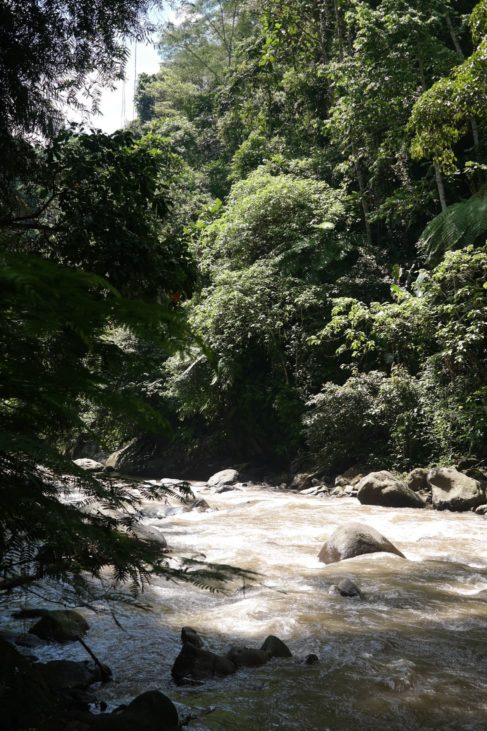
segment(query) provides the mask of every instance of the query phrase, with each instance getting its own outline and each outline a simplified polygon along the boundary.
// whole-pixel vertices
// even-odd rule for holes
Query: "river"
[[[171,547],[182,554],[240,566],[260,573],[256,586],[241,586],[228,594],[214,594],[189,586],[160,581],[143,597],[153,605],[150,612],[124,607],[116,611],[122,628],[117,627],[106,607],[95,613],[83,610],[91,626],[86,640],[103,661],[111,666],[115,680],[98,691],[98,697],[113,707],[146,690],[158,687],[178,703],[181,711],[214,707],[214,711],[188,726],[195,731],[343,731],[425,731],[430,729],[476,731],[487,730],[487,585],[486,518],[474,514],[363,506],[354,498],[313,497],[254,485],[216,495],[201,486],[195,489],[214,509],[208,512],[160,510],[170,515],[143,519],[145,524],[163,533]],[[196,628],[212,651],[224,653],[232,643],[258,647],[272,633],[286,642],[295,657],[289,660],[276,659],[261,668],[241,670],[229,678],[211,680],[198,687],[178,688],[171,683],[170,668],[180,649],[179,630],[184,624]],[[406,555],[407,560],[388,554],[367,555],[327,566],[318,562],[317,555],[324,541],[337,527],[353,521],[366,523],[381,532]],[[351,577],[365,593],[365,599],[345,598],[328,593],[330,586],[342,577]],[[63,647],[50,646],[35,653],[42,659],[84,657],[77,644]],[[308,667],[301,659],[314,652],[321,662]]]

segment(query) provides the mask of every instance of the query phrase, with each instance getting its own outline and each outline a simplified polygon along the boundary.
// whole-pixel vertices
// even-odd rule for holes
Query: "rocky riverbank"
[[[326,698],[330,691],[341,704],[341,724],[352,722],[343,704],[340,672],[355,689],[350,712],[360,720],[361,728],[370,729],[358,700],[375,688],[391,728],[403,729],[393,706],[397,702],[408,719],[409,697],[387,697],[377,686],[383,662],[387,664],[388,683],[400,684],[399,658],[416,667],[410,681],[417,699],[423,698],[420,685],[440,702],[446,702],[439,687],[431,685],[424,656],[426,647],[442,668],[446,637],[441,627],[449,626],[448,651],[465,679],[459,683],[470,705],[471,729],[481,729],[475,712],[482,661],[466,651],[476,645],[486,618],[487,567],[481,562],[483,516],[473,514],[473,506],[453,511],[371,505],[347,494],[351,487],[356,495],[371,484],[381,496],[398,481],[413,491],[429,509],[434,507],[433,496],[440,471],[423,471],[418,490],[412,487],[413,474],[404,480],[385,472],[340,476],[332,486],[311,475],[275,486],[244,483],[236,471],[227,471],[203,483],[192,483],[192,495],[183,503],[172,496],[140,505],[140,534],[159,539],[170,551],[203,560],[232,563],[260,573],[256,585],[232,589],[228,596],[213,596],[193,588],[155,584],[150,600],[157,614],[142,615],[135,609],[121,610],[130,634],[121,633],[103,608],[100,613],[77,609],[82,619],[73,626],[103,664],[111,666],[114,679],[107,682],[78,641],[55,646],[51,628],[43,638],[28,630],[25,615],[17,633],[11,632],[2,643],[3,686],[33,699],[28,708],[37,707],[37,729],[46,713],[45,729],[131,728],[173,730],[177,712],[177,724],[196,729],[222,729],[222,718],[230,714],[228,728],[240,728],[231,708],[248,724],[257,711],[251,702],[253,684],[265,682],[282,705],[293,729],[295,689],[299,687],[308,729],[321,729],[310,702],[320,704],[313,689],[320,686]],[[293,658],[270,658],[262,641],[268,634],[282,639]],[[181,652],[189,643],[180,639],[180,625],[189,625],[206,645],[195,652]],[[403,728],[447,728],[434,720],[438,711],[424,705],[422,721]],[[9,717],[4,703],[2,729],[35,727],[27,717]],[[224,658],[233,671],[223,678],[209,670],[208,658]],[[445,473],[453,486],[458,474],[484,485],[472,475],[451,468]],[[193,717],[215,706],[217,710],[202,723]],[[304,660],[308,656],[319,661],[310,676]],[[222,693],[228,693],[235,701],[223,704]],[[29,619],[34,628],[47,616]],[[174,488],[178,480],[157,480]],[[90,627],[86,635],[79,630],[87,620]],[[191,693],[201,693],[195,709]],[[17,701],[14,712],[29,710]],[[452,688],[453,677],[442,679]],[[242,693],[249,696],[242,709]],[[245,664],[250,656],[255,668]],[[36,663],[25,655],[38,656]]]

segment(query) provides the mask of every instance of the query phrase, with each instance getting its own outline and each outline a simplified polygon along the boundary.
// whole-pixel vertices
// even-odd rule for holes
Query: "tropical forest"
[[[487,0],[0,0],[0,731],[486,731],[487,719]]]

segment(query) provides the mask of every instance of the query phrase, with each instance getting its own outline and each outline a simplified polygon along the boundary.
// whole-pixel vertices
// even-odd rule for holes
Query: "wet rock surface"
[[[73,610],[46,610],[35,609],[31,610],[23,610],[18,612],[14,615],[16,619],[23,619],[41,617],[29,630],[30,633],[42,639],[58,643],[72,642],[85,635],[89,628],[89,625],[82,615]]]
[[[362,592],[355,582],[348,578],[345,578],[330,587],[329,593],[332,594],[339,595],[343,597],[356,597],[363,598]]]
[[[140,694],[126,707],[111,714],[102,714],[89,720],[87,730],[92,727],[98,731],[176,731],[180,728],[178,714],[176,708],[170,699],[160,691],[154,690]],[[73,727],[70,731],[77,731]]]
[[[56,691],[85,689],[91,685],[102,680],[102,676],[99,668],[95,665],[89,662],[80,662],[64,660],[55,660],[45,663],[37,663],[35,667],[50,689]]]
[[[260,649],[268,653],[271,658],[285,658],[292,657],[292,653],[285,643],[277,637],[273,635],[269,635],[264,641]]]
[[[363,504],[397,508],[424,508],[424,503],[419,496],[404,483],[395,479],[392,473],[385,471],[371,473],[361,479],[357,486],[358,490],[357,495],[358,500]]]
[[[216,487],[222,488],[221,487],[233,485],[239,481],[239,472],[235,469],[226,469],[218,472],[213,475],[209,478],[207,483],[209,487],[213,488]]]
[[[438,510],[465,511],[478,506],[485,502],[486,496],[485,487],[478,481],[453,468],[436,468],[428,472],[428,482],[432,490],[432,500],[434,508]]]
[[[366,554],[378,552],[386,552],[405,558],[401,551],[394,546],[390,541],[373,528],[364,524],[358,523],[352,523],[348,525],[338,528],[325,543],[320,551],[318,557],[321,562],[327,564],[334,563]]]
[[[259,668],[273,658],[287,658],[292,657],[292,653],[284,642],[274,635],[269,635],[260,648],[256,648],[244,646],[232,646],[225,655],[218,655],[203,648],[203,642],[197,631],[190,627],[183,627],[181,632],[182,648],[172,667],[171,674],[177,684],[184,684],[186,680],[191,679],[199,681],[215,677],[223,677],[234,673],[240,668]]]

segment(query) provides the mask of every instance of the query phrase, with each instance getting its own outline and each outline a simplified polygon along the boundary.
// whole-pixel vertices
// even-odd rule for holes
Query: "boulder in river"
[[[270,653],[266,650],[246,647],[239,647],[235,646],[230,649],[226,656],[237,668],[244,667],[260,667],[269,661],[271,657]]]
[[[35,666],[11,644],[0,636],[0,681],[1,695],[0,728],[9,731],[15,729],[27,729],[48,728],[49,720],[58,709],[58,699],[51,691]]]
[[[181,639],[183,644],[186,642],[200,648],[203,647],[204,643],[198,633],[192,628],[188,626],[184,626],[181,631]]]
[[[21,633],[15,637],[14,641],[16,645],[23,647],[30,648],[36,648],[45,646],[47,643],[46,641],[32,634],[26,633]]]
[[[309,488],[313,486],[313,481],[316,477],[316,473],[298,473],[294,475],[292,480],[289,486],[289,489],[294,490],[301,491]]]
[[[134,526],[134,531],[138,538],[142,540],[157,543],[162,548],[167,548],[168,546],[167,540],[161,531],[157,526],[138,523]]]
[[[76,466],[82,469],[87,472],[100,472],[104,470],[104,465],[97,461],[90,458],[81,458],[73,460],[73,461]]]
[[[484,503],[486,499],[485,488],[480,482],[460,472],[453,468],[436,468],[429,471],[428,476],[428,482],[432,489],[432,497],[433,507],[438,510],[465,511],[476,507]]]
[[[373,528],[361,523],[351,523],[337,529],[324,544],[318,556],[319,560],[324,563],[328,564],[352,558],[360,555],[378,552],[387,552],[405,558],[405,556],[386,538]]]
[[[212,509],[206,500],[202,499],[203,498],[198,498],[193,501],[186,509],[187,512],[192,511],[202,512],[206,512]]]
[[[167,456],[164,452],[164,440],[158,437],[150,436],[146,436],[137,437],[133,439],[118,450],[109,455],[105,462],[107,468],[111,468],[116,471],[122,474],[150,478],[159,478],[167,468]]]
[[[400,508],[424,508],[424,503],[420,497],[402,482],[396,480],[390,472],[384,471],[371,473],[361,479],[357,486],[358,488],[357,497],[361,504]]]
[[[343,597],[356,597],[363,598],[363,594],[357,585],[352,580],[348,578],[343,578],[338,584],[330,586],[330,594],[335,594],[339,595]]]
[[[269,635],[265,640],[260,649],[268,653],[270,658],[285,658],[292,657],[292,653],[284,642],[277,637],[273,635]]]
[[[185,642],[180,652],[173,665],[171,672],[174,679],[177,683],[183,682],[185,678],[192,678],[198,680],[202,680],[216,676],[221,677],[234,673],[236,670],[236,665],[227,657],[219,656],[214,653],[197,646],[189,642]]]
[[[221,494],[226,492],[237,491],[241,490],[242,489],[235,484],[231,484],[229,485],[223,485],[219,487],[216,489],[216,493]]]
[[[76,641],[80,637],[85,635],[89,628],[88,624],[82,615],[73,610],[46,610],[26,609],[15,613],[13,616],[18,619],[41,617],[41,619],[29,629],[29,632],[44,640],[62,643]]]
[[[336,477],[334,483],[336,487],[344,487],[350,485],[354,486],[358,484],[363,477],[371,472],[370,467],[358,464],[351,467],[341,474]]]
[[[408,475],[406,479],[406,486],[414,492],[425,490],[431,490],[427,479],[429,470],[426,468],[414,468]]]
[[[109,715],[102,714],[94,718],[94,722],[91,727],[99,731],[176,731],[180,728],[177,710],[171,700],[160,691],[152,690],[137,696],[128,706]]]
[[[313,653],[311,653],[306,656],[304,661],[306,665],[315,665],[320,663],[319,659],[317,655]]]
[[[237,470],[233,469],[226,469],[216,473],[209,478],[207,483],[209,487],[221,487],[231,485],[233,485],[238,482],[239,478],[239,474]]]
[[[50,689],[54,691],[84,689],[97,682],[102,680],[100,669],[89,662],[80,662],[64,660],[54,660],[49,662],[36,664],[36,668]]]

